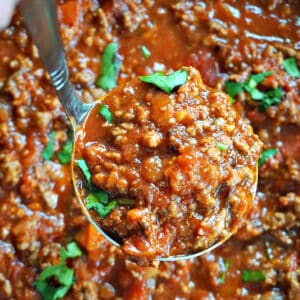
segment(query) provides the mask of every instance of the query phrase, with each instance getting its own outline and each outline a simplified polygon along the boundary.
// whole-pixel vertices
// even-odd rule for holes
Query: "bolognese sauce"
[[[213,88],[231,94],[231,104],[240,116],[248,120],[263,144],[258,171],[258,189],[245,223],[232,238],[218,248],[203,256],[180,262],[162,262],[156,267],[142,267],[132,261],[118,249],[101,237],[83,215],[73,192],[69,163],[72,139],[68,122],[20,16],[16,12],[10,25],[0,33],[0,299],[42,299],[63,291],[62,299],[126,299],[300,299],[299,259],[300,231],[300,128],[299,97],[300,93],[299,72],[300,65],[299,46],[299,1],[252,0],[248,1],[138,0],[59,0],[58,7],[62,36],[68,59],[71,79],[80,98],[89,103],[100,100],[108,92],[97,84],[104,64],[105,49],[112,43],[117,44],[114,65],[114,82],[118,87],[134,78],[160,72],[169,74],[183,66],[192,66],[199,70],[204,83]],[[109,197],[108,203],[118,199],[127,210],[134,199]],[[110,114],[104,107],[98,118],[100,126]],[[155,94],[164,93],[151,86],[146,85]],[[112,124],[114,124],[113,106],[107,106],[112,113]]]
[[[104,231],[121,243],[123,251],[127,254],[141,257],[170,256],[194,253],[207,248],[231,235],[241,226],[252,205],[252,201],[256,190],[257,172],[257,163],[260,155],[261,143],[248,123],[240,117],[230,102],[230,97],[222,92],[210,88],[203,84],[200,73],[192,67],[186,67],[167,76],[157,74],[134,79],[111,91],[92,111],[77,135],[75,160],[86,162],[91,175],[89,191],[85,193],[87,207],[94,210],[93,217]],[[168,80],[172,76],[170,83],[176,83],[184,76],[182,84],[169,90],[161,90],[161,83]],[[105,208],[115,202],[113,207],[105,213],[99,209],[99,205]],[[103,202],[103,193],[107,193],[109,199],[107,203]],[[97,196],[97,189],[102,192],[102,198]],[[141,80],[158,84],[159,88]]]

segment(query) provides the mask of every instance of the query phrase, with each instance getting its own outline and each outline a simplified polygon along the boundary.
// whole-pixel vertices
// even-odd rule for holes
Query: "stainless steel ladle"
[[[78,126],[83,123],[88,115],[89,111],[93,108],[96,103],[90,104],[83,103],[76,95],[74,88],[70,82],[68,69],[65,54],[60,35],[57,16],[57,9],[56,0],[22,0],[19,6],[20,11],[27,27],[30,33],[31,37],[38,49],[40,58],[49,74],[56,91],[58,98],[63,106],[72,126],[74,134],[73,145],[73,153],[71,165],[72,169],[72,179],[77,198],[85,215],[101,235],[102,235],[115,246],[119,247],[120,245],[102,230],[94,220],[80,195],[78,187],[75,180],[74,151],[75,146],[74,143]],[[228,235],[208,248],[196,253],[191,254],[166,257],[158,257],[158,261],[172,261],[184,259],[188,259],[205,254],[224,243],[232,235]]]

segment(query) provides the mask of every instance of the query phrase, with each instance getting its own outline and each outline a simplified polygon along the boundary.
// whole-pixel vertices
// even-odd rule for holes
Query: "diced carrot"
[[[60,22],[67,25],[72,27],[79,23],[80,15],[80,0],[71,0],[59,5],[58,10],[58,17]]]
[[[91,252],[96,250],[99,249],[100,245],[100,243],[103,239],[102,235],[100,234],[92,224],[88,224],[84,229],[77,234],[75,238],[86,250],[86,251]]]

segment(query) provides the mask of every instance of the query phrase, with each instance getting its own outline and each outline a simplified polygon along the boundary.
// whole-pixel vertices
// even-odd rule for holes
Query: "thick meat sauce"
[[[132,200],[132,205],[119,205],[107,216],[103,219],[94,215],[95,219],[108,234],[117,235],[126,254],[144,257],[153,256],[166,256],[197,252],[227,238],[241,226],[252,205],[253,196],[256,190],[257,162],[260,155],[261,143],[247,122],[240,117],[231,105],[229,96],[217,90],[209,88],[204,85],[198,71],[193,68],[184,68],[188,73],[188,81],[169,95],[153,86],[142,82],[137,78],[110,92],[93,110],[80,130],[76,142],[76,159],[85,158],[91,171],[93,184],[109,193],[112,198],[128,198]],[[109,108],[113,116],[110,124],[98,113],[102,104]]]
[[[142,267],[129,260],[123,253],[100,236],[83,215],[74,195],[71,183],[70,165],[59,160],[59,155],[70,138],[70,127],[36,51],[17,12],[8,28],[0,32],[0,300],[43,299],[35,286],[43,270],[60,263],[62,249],[75,240],[82,251],[80,256],[67,260],[67,266],[74,271],[74,277],[64,299],[88,300],[105,299],[293,299],[300,299],[300,277],[299,273],[300,253],[300,149],[300,112],[299,108],[300,82],[299,76],[290,76],[282,65],[286,59],[295,59],[296,65],[300,68],[299,43],[299,1],[253,0],[196,1],[190,0],[111,0],[60,0],[58,6],[62,35],[68,58],[71,78],[79,96],[87,103],[102,99],[106,92],[95,85],[102,65],[103,50],[111,42],[117,42],[120,67],[117,82],[120,86],[132,78],[158,71],[169,73],[183,66],[193,66],[199,70],[204,82],[211,87],[225,91],[225,81],[245,82],[250,76],[268,72],[273,73],[257,86],[260,91],[265,92],[278,87],[283,95],[278,102],[261,111],[258,102],[253,100],[245,89],[235,96],[233,106],[240,115],[248,119],[263,144],[263,154],[272,153],[258,168],[258,190],[245,224],[230,240],[217,249],[199,258],[175,262],[163,262],[155,267]],[[53,137],[53,157],[46,161],[41,155]],[[141,50],[144,45],[151,53],[146,58]],[[56,287],[54,279],[48,283]]]

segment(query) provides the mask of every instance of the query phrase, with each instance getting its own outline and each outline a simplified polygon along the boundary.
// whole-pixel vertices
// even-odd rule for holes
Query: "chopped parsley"
[[[251,97],[252,100],[259,102],[259,108],[262,112],[269,107],[275,105],[279,104],[282,98],[283,94],[282,89],[278,87],[274,89],[269,90],[265,92],[262,91],[257,88],[258,84],[262,83],[266,77],[270,76],[273,73],[270,71],[267,72],[259,73],[258,74],[250,75],[248,79],[244,82],[226,81],[225,84],[225,90],[231,97],[235,97],[238,94],[243,91],[247,92]]]
[[[226,258],[222,265],[222,272],[220,273],[219,280],[220,283],[223,284],[225,280],[227,273],[230,263],[230,261],[227,257],[227,260]]]
[[[35,288],[38,290],[44,300],[55,300],[62,299],[67,293],[71,287],[74,281],[74,271],[66,265],[66,258],[73,258],[81,256],[82,252],[76,243],[72,242],[73,243],[68,244],[66,248],[62,248],[61,253],[61,259],[59,264],[47,267],[43,270],[39,276],[38,280],[34,284]]]
[[[151,55],[151,53],[146,46],[142,45],[141,48],[142,56],[143,54],[144,58],[148,59]]]
[[[88,184],[89,193],[86,200],[86,205],[87,209],[92,209],[96,211],[99,215],[101,218],[105,218],[116,206],[117,205],[117,201],[116,200],[110,201],[107,193],[93,185],[91,181],[91,173],[87,164],[85,160],[84,159],[80,159],[76,161],[76,165],[79,167],[85,178]]]
[[[258,165],[259,167],[271,158],[275,156],[278,152],[278,149],[274,148],[269,148],[271,149],[263,150],[261,155],[258,161]]]
[[[71,161],[72,151],[72,140],[70,139],[68,139],[64,145],[62,150],[57,154],[58,160],[59,160],[61,164],[65,165],[69,163]]]
[[[90,184],[91,186],[91,174],[87,164],[85,160],[84,159],[80,159],[76,161],[76,165],[79,167],[83,174],[89,186]]]
[[[152,84],[162,90],[167,94],[171,94],[173,90],[177,87],[182,85],[186,83],[188,79],[188,74],[186,70],[178,70],[174,72],[167,75],[165,75],[161,72],[157,72],[149,75],[139,77],[141,81]]]
[[[111,122],[112,120],[112,114],[108,106],[106,105],[101,105],[100,110],[99,108],[99,113],[107,122]]]
[[[230,146],[217,142],[217,144],[216,144],[219,150],[222,151],[226,151],[229,147]]]
[[[226,93],[230,95],[231,97],[235,97],[238,94],[243,91],[243,88],[244,86],[242,82],[230,81],[226,81],[225,84],[225,89]]]
[[[50,134],[48,143],[42,152],[41,155],[44,160],[51,160],[53,158],[54,152],[54,145],[55,135],[55,131],[52,131]]]
[[[82,255],[82,251],[81,250],[77,244],[76,242],[70,242],[66,247],[61,249],[61,259],[64,261],[69,258],[74,258],[78,257]]]
[[[114,200],[109,202],[106,204],[101,203],[99,199],[94,195],[96,194],[89,194],[87,198],[86,206],[88,209],[92,209],[96,211],[99,215],[101,218],[105,218],[116,206],[117,205],[117,201]]]
[[[257,282],[264,281],[266,278],[264,274],[261,270],[252,270],[254,271],[247,270],[243,270],[242,273],[242,281],[245,282]]]
[[[102,56],[101,63],[102,63],[100,76],[99,77],[96,83],[97,86],[105,90],[109,90],[113,88],[117,85],[117,78],[120,67],[120,62],[117,58],[118,43],[109,43],[105,48]]]
[[[283,61],[283,66],[286,72],[292,77],[300,77],[300,71],[297,65],[297,63],[295,57],[291,57],[286,59]]]

